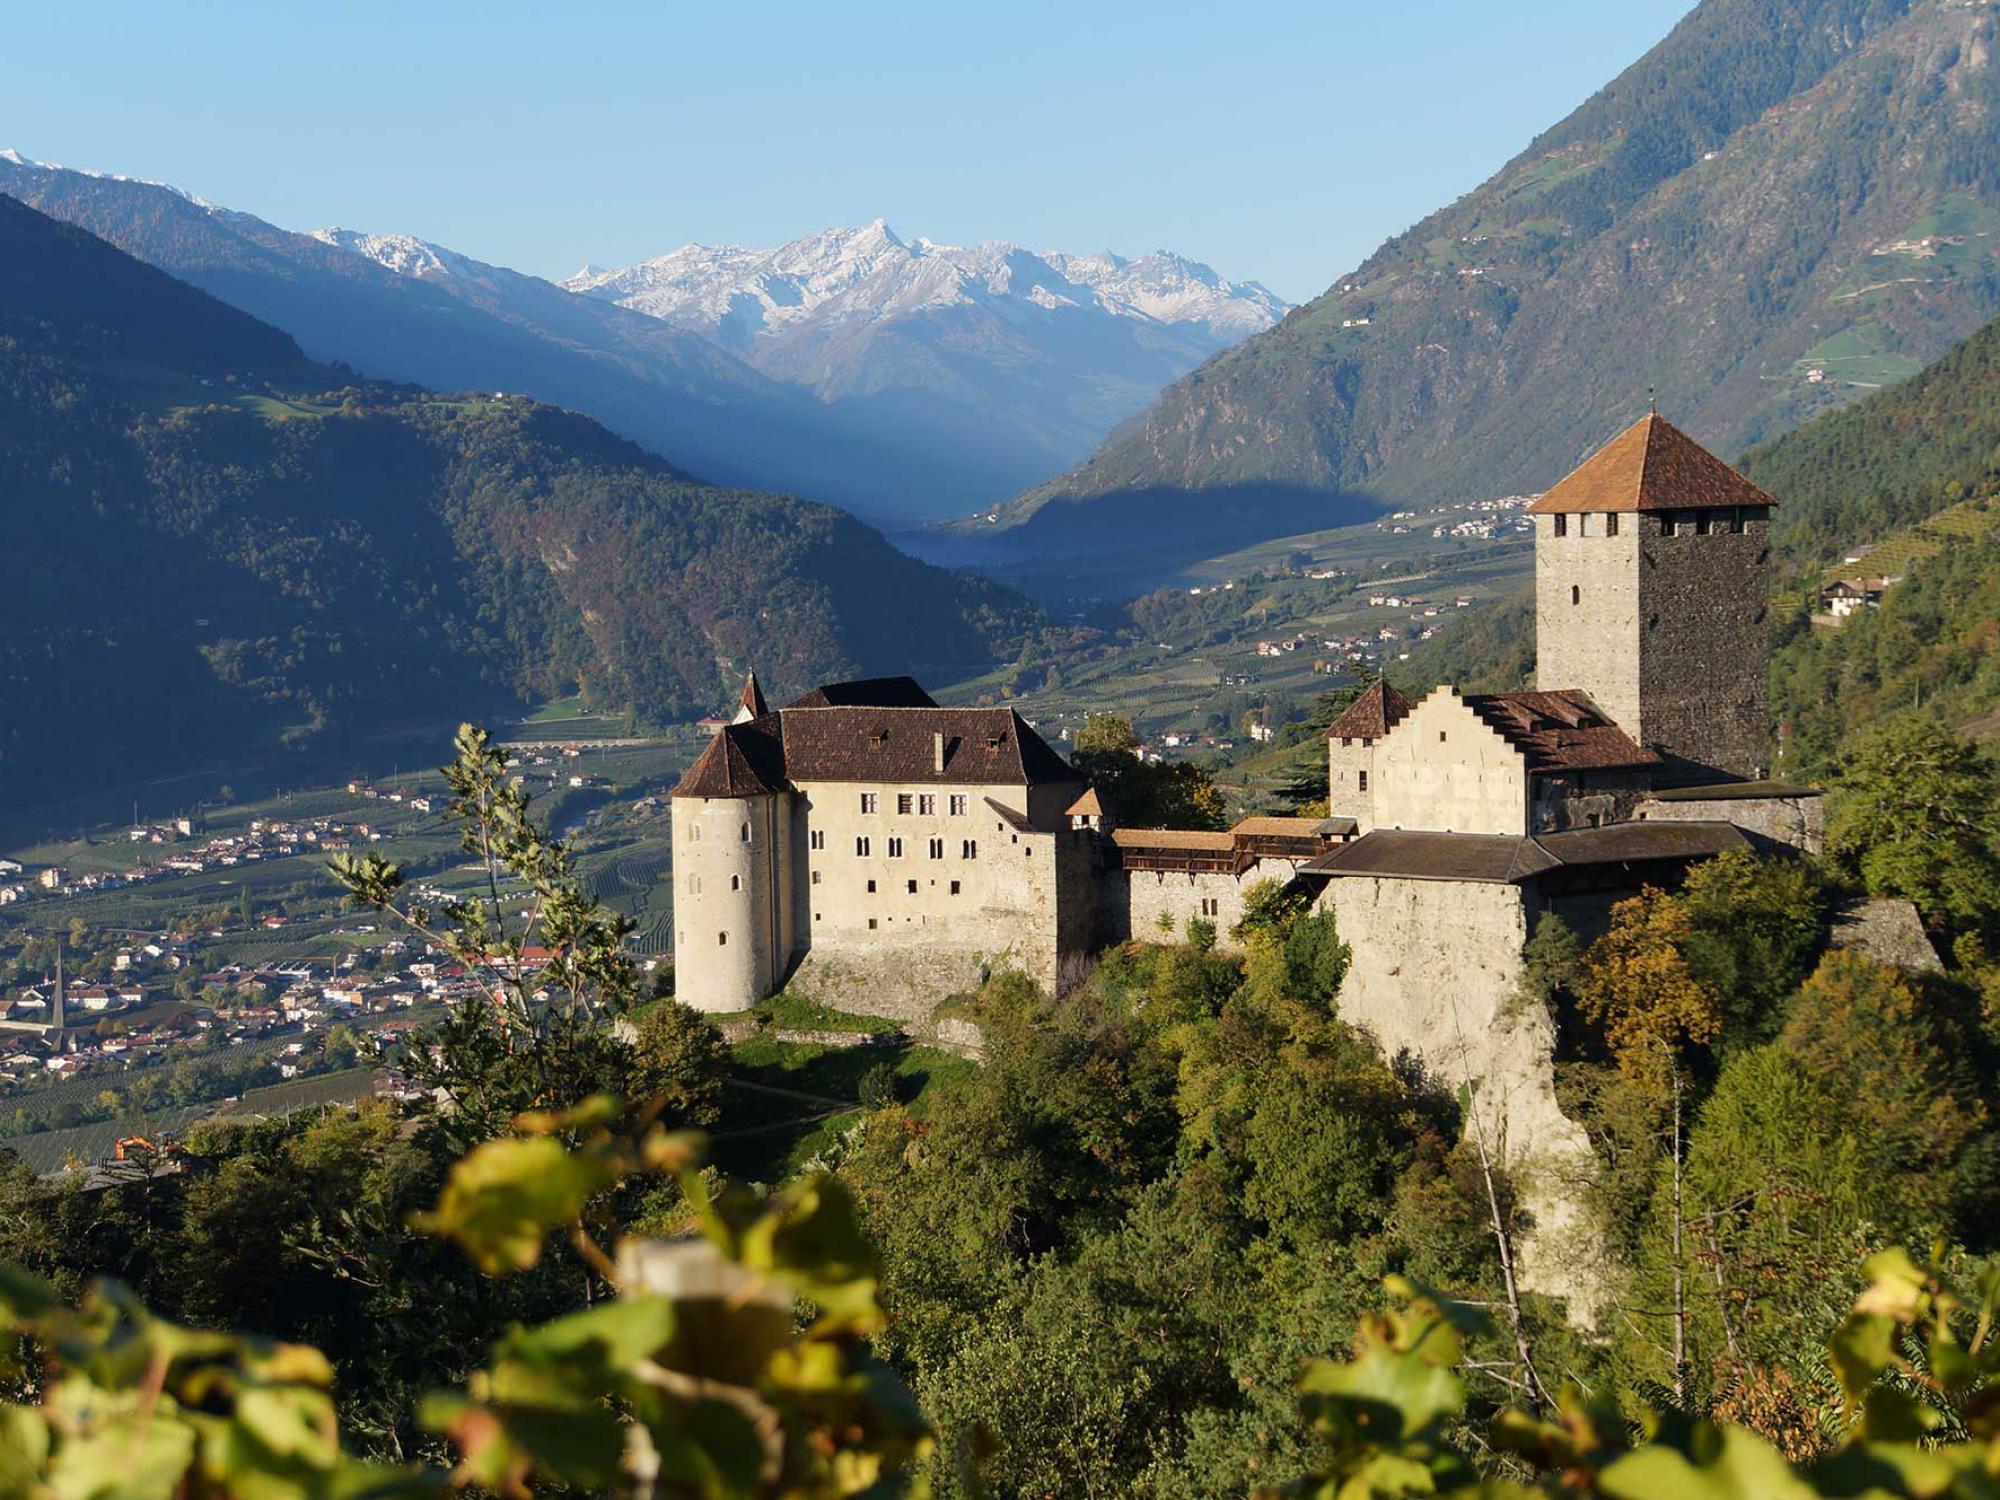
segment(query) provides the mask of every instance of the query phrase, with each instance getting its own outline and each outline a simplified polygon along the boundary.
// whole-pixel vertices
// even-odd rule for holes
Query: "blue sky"
[[[885,217],[903,235],[959,242],[1002,237],[1040,249],[1177,249],[1298,301],[1317,293],[1382,240],[1479,181],[1666,33],[1691,0],[1546,0],[1529,7],[1470,0],[1079,4],[701,3],[522,5],[468,0],[328,6],[225,3],[70,4],[23,0],[0,27],[0,144],[45,160],[163,180],[285,225],[414,232],[490,261],[561,276],[587,260],[618,265],[692,241],[770,244],[829,225]]]

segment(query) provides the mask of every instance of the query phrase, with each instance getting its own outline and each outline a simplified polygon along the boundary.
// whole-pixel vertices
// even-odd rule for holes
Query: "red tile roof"
[[[1774,498],[1655,413],[1643,418],[1615,437],[1527,508],[1530,513],[1648,511],[1778,505]]]
[[[1530,774],[1657,765],[1661,761],[1657,753],[1637,745],[1625,732],[1603,715],[1581,690],[1468,695],[1462,700],[1478,717],[1524,755]]]
[[[739,710],[748,712],[749,717],[754,718],[762,717],[769,712],[760,686],[753,670],[747,677],[739,699]]]
[[[1380,738],[1410,711],[1409,701],[1383,679],[1377,679],[1328,727],[1327,738],[1372,741]]]

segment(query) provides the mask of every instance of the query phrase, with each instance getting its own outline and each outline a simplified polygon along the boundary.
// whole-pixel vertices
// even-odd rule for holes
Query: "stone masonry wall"
[[[1543,691],[1582,690],[1603,713],[1636,739],[1640,738],[1639,589],[1640,517],[1635,513],[1619,514],[1619,536],[1608,536],[1608,517],[1602,514],[1535,515],[1537,688]],[[1563,537],[1554,535],[1558,518],[1566,523]]]
[[[1825,797],[1816,794],[1762,798],[1722,798],[1698,800],[1646,800],[1640,803],[1635,816],[1642,821],[1732,822],[1761,844],[1789,848],[1811,856],[1825,853]]]
[[[1694,766],[1750,778],[1764,775],[1770,763],[1768,685],[1768,519],[1753,519],[1734,532],[1662,535],[1658,516],[1647,515],[1644,528],[1637,596],[1644,631],[1640,683],[1643,740]]]

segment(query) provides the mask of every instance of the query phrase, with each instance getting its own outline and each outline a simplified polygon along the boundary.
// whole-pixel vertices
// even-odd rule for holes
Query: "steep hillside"
[[[1804,562],[1836,560],[1842,551],[1924,519],[1969,496],[1982,497],[2000,490],[2000,320],[1995,320],[1907,382],[1821,418],[1744,456],[1743,470],[1786,502],[1780,512],[1780,538],[1789,552]]]
[[[585,419],[518,397],[440,397],[415,388],[369,384],[307,361],[286,336],[68,226],[0,196],[0,561],[0,803],[21,806],[106,780],[128,781],[220,759],[246,765],[511,702],[583,688],[594,701],[662,718],[718,707],[751,663],[780,693],[829,675],[976,668],[1033,622],[1022,602],[989,584],[914,563],[846,514],[806,502],[701,484]]]
[[[955,471],[916,459],[890,434],[860,432],[836,419],[810,396],[773,381],[705,338],[604,301],[576,296],[544,281],[405,239],[294,233],[159,184],[51,167],[0,151],[0,191],[71,223],[293,335],[312,358],[343,363],[370,377],[409,381],[435,388],[517,392],[593,416],[613,430],[711,481],[805,494],[878,516],[932,505]],[[422,255],[380,259],[359,251],[359,240],[421,247]]]
[[[1273,324],[1288,306],[1259,285],[1230,283],[1205,266],[1162,251],[1145,257],[1039,255],[1004,242],[962,247],[901,238],[880,220],[856,229],[830,229],[772,249],[691,245],[623,269],[585,271],[564,285],[704,335],[777,380],[810,390],[857,430],[895,430],[956,453],[968,480],[954,489],[958,512],[1000,500],[1080,460],[1119,423],[1142,410],[1163,387],[1221,349]]]
[[[1179,382],[1080,468],[1018,499],[994,525],[1036,529],[1053,509],[1089,514],[1103,497],[1143,496],[1158,510],[1234,507],[1240,494],[1312,497],[1362,490],[1391,499],[1518,492],[1543,487],[1644,407],[1649,386],[1678,424],[1720,452],[1738,451],[1868,390],[1911,374],[2000,309],[2000,75],[1993,63],[1995,8],[1956,0],[1706,0],[1656,48],[1476,190],[1391,241],[1322,296]]]

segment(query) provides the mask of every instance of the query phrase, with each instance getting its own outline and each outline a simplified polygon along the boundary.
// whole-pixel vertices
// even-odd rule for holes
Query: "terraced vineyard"
[[[1904,576],[1912,565],[1957,543],[1976,541],[2000,529],[2000,505],[1993,496],[1952,505],[1914,527],[1891,535],[1854,563],[1841,563],[1828,568],[1819,582],[1823,585],[1841,577],[1865,576],[1894,578]]]
[[[290,1081],[248,1091],[235,1100],[170,1108],[123,1120],[105,1121],[16,1138],[6,1143],[29,1167],[40,1173],[55,1173],[77,1163],[88,1165],[112,1158],[118,1140],[140,1133],[179,1135],[197,1121],[215,1118],[264,1119],[324,1105],[350,1102],[372,1093],[375,1069],[360,1067]]]

